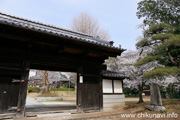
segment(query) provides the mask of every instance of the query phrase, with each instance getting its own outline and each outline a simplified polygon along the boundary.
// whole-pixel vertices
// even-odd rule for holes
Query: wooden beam
[[[77,72],[76,69],[77,68],[73,68],[72,66],[65,66],[67,67],[63,66],[56,66],[58,65],[53,66],[46,64],[45,65],[41,64],[31,64],[30,67],[31,65],[31,69],[43,70],[54,71],[68,72]]]
[[[4,69],[0,69],[0,75],[3,76],[7,76],[5,75],[10,76],[16,76],[21,75],[21,71],[19,70],[12,70]]]
[[[31,58],[31,63],[34,64],[44,65],[57,66],[63,67],[63,66],[68,68],[68,66],[72,68],[76,68],[80,66],[87,66],[93,68],[98,67],[99,64],[97,59],[95,62],[95,60],[93,61],[80,57],[80,58],[76,56],[72,55],[65,56],[63,55],[59,58],[52,57],[32,55]]]
[[[13,31],[11,26],[11,29],[6,26],[5,26],[7,29],[7,31],[1,31],[0,36],[5,37],[9,37],[7,38],[14,39],[24,41],[30,41],[34,40],[34,42],[41,44],[53,46],[58,46],[59,43],[69,40],[67,41],[70,41],[65,43],[67,47],[71,48],[75,47],[73,48],[80,50],[81,52],[81,48],[86,49],[92,50],[93,54],[95,51],[95,53],[100,54],[104,56],[109,56],[114,57],[119,54],[120,55],[123,50],[117,50],[109,48],[103,47],[105,46],[100,46],[91,44],[84,42],[76,41],[72,38],[60,37],[55,35],[55,36],[36,31],[37,32],[30,30],[24,30],[26,31],[25,33],[23,29],[15,30],[18,28],[12,28],[14,29]]]

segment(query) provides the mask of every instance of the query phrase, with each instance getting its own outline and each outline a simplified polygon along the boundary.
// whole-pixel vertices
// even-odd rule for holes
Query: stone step
[[[26,112],[26,117],[36,117],[38,115],[46,114],[50,114],[63,113],[69,113],[76,114],[77,113],[77,109],[73,109],[71,110],[64,110],[52,111],[38,112]]]
[[[7,113],[5,114],[0,114],[0,120],[3,119],[1,120],[6,120],[7,119],[8,120],[13,119],[16,115],[16,113]]]

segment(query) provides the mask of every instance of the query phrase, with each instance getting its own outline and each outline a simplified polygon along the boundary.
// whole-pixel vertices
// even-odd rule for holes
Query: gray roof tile
[[[88,43],[106,47],[119,50],[125,50],[114,46],[112,46],[110,45],[109,41],[105,41],[99,40],[96,38],[92,36],[82,33],[76,32],[69,30],[64,29],[54,26],[46,24],[41,23],[39,22],[33,21],[18,17],[13,16],[6,14],[0,12],[0,24],[6,24],[19,27],[33,30],[37,31],[41,31],[41,32],[50,34],[62,37],[72,38],[72,39]]]
[[[103,70],[102,73],[103,77],[107,77],[118,78],[128,78],[127,74],[126,76],[124,72],[118,72],[106,70],[107,71]]]

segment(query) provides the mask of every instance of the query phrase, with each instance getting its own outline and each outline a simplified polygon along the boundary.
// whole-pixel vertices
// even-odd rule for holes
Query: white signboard
[[[122,89],[122,81],[120,80],[114,80],[114,93],[122,93],[123,92]]]
[[[83,76],[80,76],[79,83],[83,83]]]
[[[108,80],[104,79],[103,82],[103,93],[113,93],[112,84],[112,80]]]

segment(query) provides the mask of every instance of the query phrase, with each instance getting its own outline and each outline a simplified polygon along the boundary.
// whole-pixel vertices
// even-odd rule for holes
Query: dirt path
[[[34,100],[33,98],[27,97],[26,102],[26,109],[30,108],[34,108],[43,107],[46,106]]]
[[[44,118],[29,118],[23,120],[117,120],[115,119],[122,120],[120,119],[119,119],[119,115],[123,112],[97,112],[93,113],[89,113],[77,114],[65,116],[48,117]]]
[[[115,109],[111,111],[107,112],[98,112],[90,113],[74,114],[70,114],[59,116],[38,118],[39,117],[33,118],[27,118],[22,120],[127,120],[125,119],[132,120],[150,120],[153,118],[139,118],[138,115],[141,114],[147,114],[151,115],[156,114],[160,114],[162,115],[166,113],[159,113],[150,111],[146,109],[145,108],[144,106],[148,104],[150,104],[150,98],[146,97],[145,99],[144,97],[144,103],[137,104],[138,100],[138,98],[126,98],[126,106],[122,108]],[[179,118],[175,119],[176,118],[158,118],[158,120],[176,120],[180,119],[180,111],[177,111],[180,107],[178,107],[179,103],[179,100],[177,99],[175,100],[163,100],[163,103],[168,110],[169,113],[174,113],[172,112],[179,114]],[[136,117],[130,116],[131,117],[124,116],[126,114],[136,115],[134,116]],[[175,106],[171,103],[175,103],[176,105],[176,109]]]
[[[121,114],[124,113],[133,113],[138,111],[142,111],[144,110],[143,108],[134,109],[127,110],[123,108],[118,108],[120,109],[116,109],[109,112],[102,112],[88,113],[78,114],[68,115],[64,115],[64,117],[62,113],[62,116],[49,117],[39,118],[28,118],[25,120],[122,120],[120,119],[124,120],[126,118],[122,118]],[[126,98],[125,101],[128,102],[138,102],[139,99],[137,98]],[[144,97],[144,101],[150,101],[150,98],[148,97]],[[135,118],[132,119],[135,120]]]
[[[52,101],[48,102],[50,101],[42,102],[38,102],[35,100],[34,99],[34,98],[27,97],[26,102],[26,112],[27,114],[31,113],[32,115],[33,111],[36,115],[37,112],[43,112],[63,110],[69,110],[74,109],[72,110],[76,109],[76,105],[74,101],[57,101],[59,102],[54,101],[50,102]]]

